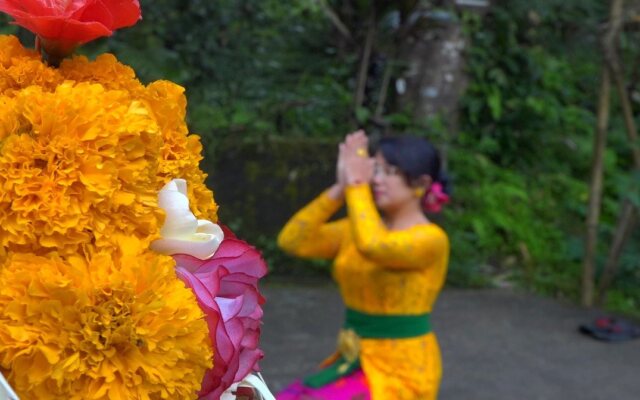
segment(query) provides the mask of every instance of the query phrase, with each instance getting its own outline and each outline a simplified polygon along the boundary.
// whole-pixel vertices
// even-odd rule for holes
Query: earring
[[[414,192],[416,196],[416,197],[421,198],[423,197],[425,193],[425,189],[423,188],[416,188]]]

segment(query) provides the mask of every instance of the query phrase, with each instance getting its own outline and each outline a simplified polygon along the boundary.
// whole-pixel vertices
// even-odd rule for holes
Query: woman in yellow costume
[[[292,217],[280,233],[279,244],[285,251],[300,257],[334,259],[334,276],[347,309],[344,326],[339,335],[337,353],[326,361],[319,372],[288,387],[277,396],[278,400],[326,399],[419,400],[436,399],[442,372],[439,347],[429,319],[434,303],[444,283],[449,257],[449,243],[447,235],[440,227],[428,220],[423,211],[439,211],[441,205],[448,201],[438,153],[434,146],[425,139],[414,137],[394,137],[381,139],[373,157],[369,157],[367,136],[361,130],[347,136],[339,151],[336,183]],[[346,203],[348,217],[334,222],[327,222]]]

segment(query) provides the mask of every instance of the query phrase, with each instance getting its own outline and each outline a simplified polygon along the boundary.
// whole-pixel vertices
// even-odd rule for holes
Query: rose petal
[[[206,260],[199,260],[187,254],[175,254],[174,258],[182,274],[189,274],[202,285],[190,284],[194,288],[211,286],[215,289],[211,292],[204,291],[200,293],[196,292],[196,296],[215,296],[217,315],[219,322],[216,327],[215,335],[214,368],[207,372],[199,397],[203,399],[218,400],[225,390],[253,370],[257,370],[257,362],[263,357],[263,353],[258,347],[264,299],[257,289],[258,279],[266,273],[266,265],[259,252],[252,247],[228,234],[228,229],[222,226],[222,231],[227,235],[214,255]]]

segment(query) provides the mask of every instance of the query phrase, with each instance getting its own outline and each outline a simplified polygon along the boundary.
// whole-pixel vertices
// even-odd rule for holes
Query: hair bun
[[[448,174],[442,170],[437,174],[439,175],[435,178],[435,182],[439,182],[442,186],[443,192],[450,196],[452,193],[452,187],[451,180]]]

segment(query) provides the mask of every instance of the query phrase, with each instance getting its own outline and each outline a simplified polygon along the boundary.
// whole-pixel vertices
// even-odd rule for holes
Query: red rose
[[[174,255],[178,275],[194,292],[201,307],[205,313],[212,341],[215,345],[214,354],[214,367],[206,373],[199,398],[208,400],[219,399],[221,394],[234,383],[241,381],[244,377],[257,368],[257,361],[263,357],[263,353],[258,347],[261,321],[263,313],[261,305],[265,302],[257,287],[258,279],[265,275],[267,271],[265,263],[257,250],[235,237],[227,229],[224,239],[215,254],[209,259],[204,261],[187,255]]]
[[[117,29],[134,25],[141,17],[140,6],[138,0],[0,0],[0,11],[7,13],[15,19],[15,23],[31,31],[44,41],[45,45],[49,42],[56,42],[56,48],[71,49],[77,45],[82,44],[100,37],[109,36]]]

